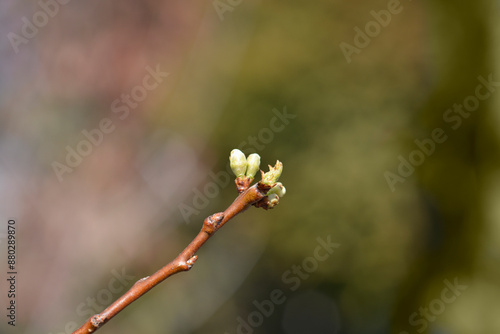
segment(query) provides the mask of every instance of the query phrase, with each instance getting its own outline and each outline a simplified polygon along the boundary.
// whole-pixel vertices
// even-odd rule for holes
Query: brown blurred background
[[[134,283],[173,259],[196,234],[205,216],[225,209],[237,194],[227,170],[229,152],[236,147],[261,154],[263,170],[278,159],[284,162],[283,182],[288,193],[273,211],[250,209],[222,229],[198,252],[199,260],[191,271],[168,279],[109,322],[99,333],[344,333],[349,334],[404,333],[500,333],[500,206],[499,139],[500,111],[500,43],[500,1],[451,2],[447,1],[302,1],[272,2],[225,0],[194,2],[45,0],[17,2],[9,0],[1,3],[0,80],[0,193],[1,333],[70,333],[94,313],[100,312]],[[7,219],[17,220],[17,315],[15,328],[7,324]]]

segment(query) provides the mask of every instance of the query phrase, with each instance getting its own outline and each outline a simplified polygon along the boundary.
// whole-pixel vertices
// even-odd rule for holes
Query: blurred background
[[[199,260],[190,272],[175,275],[124,310],[101,329],[99,333],[344,333],[349,334],[408,333],[500,333],[500,161],[499,157],[500,95],[500,2],[483,0],[467,2],[431,1],[282,1],[272,2],[231,0],[199,1],[70,1],[66,0],[1,1],[0,80],[0,229],[2,333],[71,333],[93,314],[101,311],[139,279],[149,275],[174,258],[198,232],[205,217],[225,209],[237,195],[228,166],[229,152],[234,148],[261,154],[263,170],[278,159],[284,162],[283,182],[288,193],[272,211],[252,208],[226,225],[198,252]],[[17,236],[16,327],[7,325],[7,219],[15,218]]]

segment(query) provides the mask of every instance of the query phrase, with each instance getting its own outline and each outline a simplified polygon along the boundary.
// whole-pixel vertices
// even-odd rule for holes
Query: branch
[[[183,251],[172,261],[150,276],[145,277],[139,280],[123,295],[103,311],[89,318],[80,328],[73,332],[73,334],[80,334],[93,333],[101,327],[126,307],[167,278],[177,273],[190,270],[198,258],[195,254],[204,243],[219,229],[231,219],[252,205],[266,209],[271,209],[278,203],[279,197],[284,195],[285,191],[281,183],[276,183],[282,169],[282,165],[278,160],[276,165],[273,169],[270,165],[271,171],[265,174],[262,171],[262,180],[251,187],[249,187],[255,173],[255,165],[252,169],[249,167],[246,175],[238,175],[235,181],[239,195],[229,207],[223,212],[216,213],[206,218],[199,233]],[[245,159],[245,171],[247,168],[247,163]],[[260,156],[257,162],[260,163]],[[232,167],[234,162],[231,159]]]

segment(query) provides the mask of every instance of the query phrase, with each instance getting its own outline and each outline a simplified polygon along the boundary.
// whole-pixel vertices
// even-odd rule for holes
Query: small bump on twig
[[[191,269],[194,264],[198,258],[198,257],[199,256],[195,255],[193,256],[186,262],[188,267],[188,270]]]

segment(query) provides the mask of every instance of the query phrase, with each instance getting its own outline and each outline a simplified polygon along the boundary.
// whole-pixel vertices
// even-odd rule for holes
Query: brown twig
[[[249,188],[250,180],[240,180],[237,177],[236,184],[238,189],[239,195],[235,200],[225,211],[214,214],[205,219],[201,230],[189,245],[172,261],[152,275],[139,280],[123,295],[102,312],[91,317],[78,329],[72,334],[80,334],[93,333],[130,304],[167,278],[177,273],[190,270],[197,259],[196,253],[199,249],[215,232],[236,215],[246,210],[249,206],[253,205],[267,209],[269,202],[265,194],[271,189],[270,185],[260,182]]]

